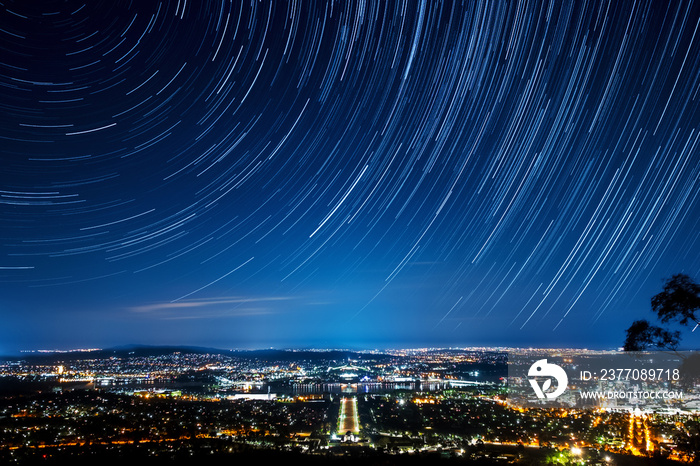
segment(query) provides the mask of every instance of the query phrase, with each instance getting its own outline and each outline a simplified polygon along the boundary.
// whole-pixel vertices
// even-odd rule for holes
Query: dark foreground
[[[552,460],[559,452],[554,450],[488,446],[484,448],[474,448],[461,454],[450,452],[431,452],[392,454],[360,446],[334,447],[325,452],[309,454],[298,451],[265,448],[219,440],[206,439],[199,441],[163,443],[156,446],[152,444],[63,446],[59,447],[9,449],[0,447],[0,464],[29,465],[59,465],[70,464],[74,466],[91,465],[118,466],[147,463],[153,466],[182,466],[196,464],[205,464],[212,466],[238,464],[278,464],[339,465],[361,464],[365,466],[416,465],[430,464],[451,465],[491,465],[514,464],[529,465],[560,464],[608,464],[603,459],[599,462],[563,463]],[[659,458],[645,458],[626,455],[612,455],[611,463],[620,466],[636,466],[677,465],[681,463]]]

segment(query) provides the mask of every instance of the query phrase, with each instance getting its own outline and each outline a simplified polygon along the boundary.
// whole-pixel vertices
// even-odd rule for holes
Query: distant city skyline
[[[700,276],[700,2],[556,2],[468,4],[425,2],[316,2],[231,4],[224,2],[69,2],[5,2],[2,12],[0,78],[0,354],[43,348],[109,347],[130,344],[210,346],[220,348],[358,348],[479,346],[617,348],[632,320],[652,317],[649,300],[674,273]],[[698,337],[686,330],[683,347],[698,348]]]
[[[20,355],[54,355],[59,356],[63,354],[78,356],[82,354],[88,355],[104,351],[114,351],[121,352],[135,350],[145,350],[202,351],[209,350],[236,353],[275,351],[292,353],[301,352],[308,352],[319,353],[340,351],[362,354],[373,354],[384,353],[388,354],[421,353],[435,351],[445,351],[468,352],[475,351],[498,352],[515,352],[535,350],[550,351],[569,351],[614,352],[622,352],[621,347],[609,348],[545,347],[469,346],[453,346],[441,347],[437,346],[415,347],[367,347],[363,348],[343,347],[276,347],[222,348],[190,345],[123,345],[101,348],[71,348],[67,349],[49,348],[40,348],[20,350],[16,353],[0,354],[0,356],[14,357]]]

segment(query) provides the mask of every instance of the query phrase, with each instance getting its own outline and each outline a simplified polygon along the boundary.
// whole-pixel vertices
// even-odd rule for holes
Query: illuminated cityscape
[[[394,459],[480,461],[484,464],[639,464],[662,459],[689,462],[699,459],[700,411],[675,404],[674,413],[616,407],[573,408],[565,406],[524,408],[509,401],[506,362],[509,353],[526,354],[529,350],[485,348],[403,350],[387,352],[315,351],[181,351],[156,347],[125,350],[96,350],[66,353],[34,353],[15,359],[7,359],[0,367],[2,394],[0,408],[1,458],[4,464],[28,464],[40,457],[63,459],[89,451],[118,458],[148,456],[173,461],[195,452],[225,458],[268,451],[328,460],[351,456],[387,461]],[[575,350],[551,350],[549,354],[567,355]],[[690,389],[685,401],[700,398]],[[607,353],[590,351],[587,356]]]

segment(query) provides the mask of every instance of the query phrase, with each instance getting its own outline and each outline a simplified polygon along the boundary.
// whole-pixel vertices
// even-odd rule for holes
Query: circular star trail
[[[168,2],[98,1],[0,2],[0,223],[0,304],[2,349],[138,343],[182,343],[229,347],[282,345],[307,346],[528,345],[619,346],[630,321],[649,316],[649,299],[674,272],[700,276],[700,3],[696,2],[245,2],[180,0]]]

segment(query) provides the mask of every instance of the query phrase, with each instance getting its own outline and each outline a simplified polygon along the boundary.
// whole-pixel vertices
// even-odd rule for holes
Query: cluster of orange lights
[[[415,398],[414,400],[413,398],[413,403],[418,404],[435,404],[436,402],[437,401],[433,398]]]

